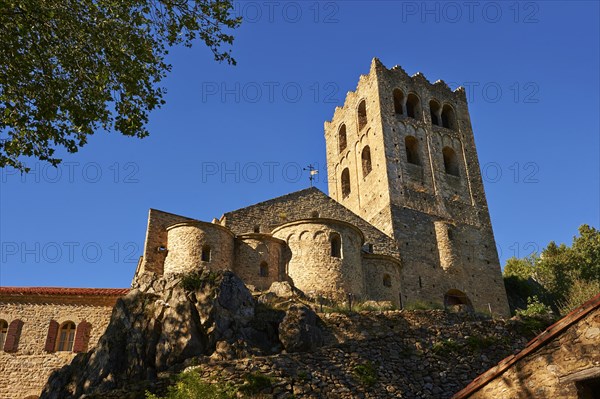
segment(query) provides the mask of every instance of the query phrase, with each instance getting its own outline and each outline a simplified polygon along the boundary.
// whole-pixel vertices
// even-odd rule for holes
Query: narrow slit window
[[[371,172],[372,168],[370,149],[370,147],[369,146],[365,146],[361,154],[363,176],[363,178],[365,177]]]
[[[441,126],[440,119],[441,108],[438,102],[434,100],[431,100],[429,104],[430,109],[430,113],[432,124],[432,125]]]
[[[459,176],[458,158],[455,151],[449,147],[443,147],[443,156],[445,171],[448,175]]]
[[[211,248],[209,245],[205,245],[202,247],[201,260],[201,261],[206,262],[210,262],[211,260]]]
[[[421,165],[419,154],[418,143],[417,139],[413,136],[407,136],[405,139],[405,146],[407,162],[410,164]]]
[[[351,192],[350,181],[349,170],[350,169],[346,168],[342,171],[341,178],[341,183],[342,197],[344,198],[349,196]]]
[[[367,120],[366,101],[362,100],[359,105],[358,108],[358,129],[359,131],[363,129],[367,124]]]
[[[338,135],[338,152],[340,153],[346,149],[347,145],[347,141],[346,128],[345,124],[342,124],[339,130]]]
[[[396,88],[393,92],[394,110],[396,115],[402,115],[404,114],[403,109],[404,99],[404,95],[402,91]]]
[[[332,234],[330,241],[331,245],[331,256],[337,258],[341,258],[341,239],[339,235],[337,234]]]
[[[420,114],[421,112],[420,107],[420,103],[419,99],[415,94],[411,93],[409,94],[408,94],[406,103],[407,115],[408,117],[421,120]]]
[[[260,263],[259,270],[259,276],[262,277],[268,277],[269,273],[269,268],[267,262],[264,261]]]

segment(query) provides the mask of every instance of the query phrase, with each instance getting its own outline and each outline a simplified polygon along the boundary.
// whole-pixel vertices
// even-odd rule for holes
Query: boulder
[[[279,338],[283,346],[287,352],[308,352],[313,351],[322,346],[324,342],[322,333],[320,329],[317,325],[317,314],[311,309],[304,305],[293,304],[289,308],[285,316],[279,326]]]

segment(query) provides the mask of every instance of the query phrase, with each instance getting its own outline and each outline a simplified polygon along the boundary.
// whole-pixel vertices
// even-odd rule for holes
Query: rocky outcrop
[[[317,316],[313,310],[304,305],[297,305],[295,304],[290,306],[284,318],[279,326],[279,338],[287,352],[306,352],[315,350],[323,345],[323,337],[320,329],[317,325]]]
[[[97,395],[125,387],[132,391],[137,384],[143,394],[144,381],[151,383],[161,371],[180,367],[186,359],[217,353],[224,359],[270,354],[281,347],[276,334],[277,324],[255,323],[255,302],[251,294],[240,279],[229,271],[214,273],[204,272],[184,276],[160,277],[153,274],[145,274],[139,277],[128,295],[118,300],[106,331],[93,351],[76,357],[71,364],[52,374],[40,398],[51,399],[75,398],[85,394]]]

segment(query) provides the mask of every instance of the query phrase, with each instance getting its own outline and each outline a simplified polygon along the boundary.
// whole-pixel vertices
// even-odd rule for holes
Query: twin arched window
[[[90,337],[91,328],[91,324],[83,319],[78,325],[71,321],[66,321],[59,325],[55,320],[51,320],[49,325],[45,348],[47,352],[63,351],[76,353],[83,352],[87,349],[88,342]]]
[[[72,351],[75,338],[76,327],[74,323],[69,321],[62,324],[59,331],[57,344],[56,347],[56,351]]]

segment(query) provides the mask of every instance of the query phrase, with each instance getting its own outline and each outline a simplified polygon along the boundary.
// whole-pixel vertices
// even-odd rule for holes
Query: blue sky
[[[323,122],[331,118],[335,106],[342,104],[346,92],[355,89],[360,74],[367,73],[372,57],[378,57],[389,69],[398,63],[410,74],[421,71],[431,82],[442,79],[454,86],[466,85],[470,101],[470,112],[494,230],[502,264],[512,255],[524,256],[552,241],[570,243],[580,224],[586,223],[599,228],[600,178],[599,108],[600,35],[598,2],[493,2],[349,1],[330,2],[236,1],[236,12],[247,20],[236,32],[233,53],[239,64],[234,67],[213,62],[210,52],[201,45],[172,50],[169,60],[174,68],[163,84],[167,89],[166,106],[152,114],[149,126],[151,136],[142,140],[98,132],[78,154],[69,155],[58,169],[35,161],[28,162],[33,172],[23,177],[9,169],[0,170],[0,286],[128,287],[143,246],[148,208],[155,208],[204,220],[220,217],[224,212],[307,187],[308,175],[300,169],[312,162],[321,172],[316,186],[327,193]]]

